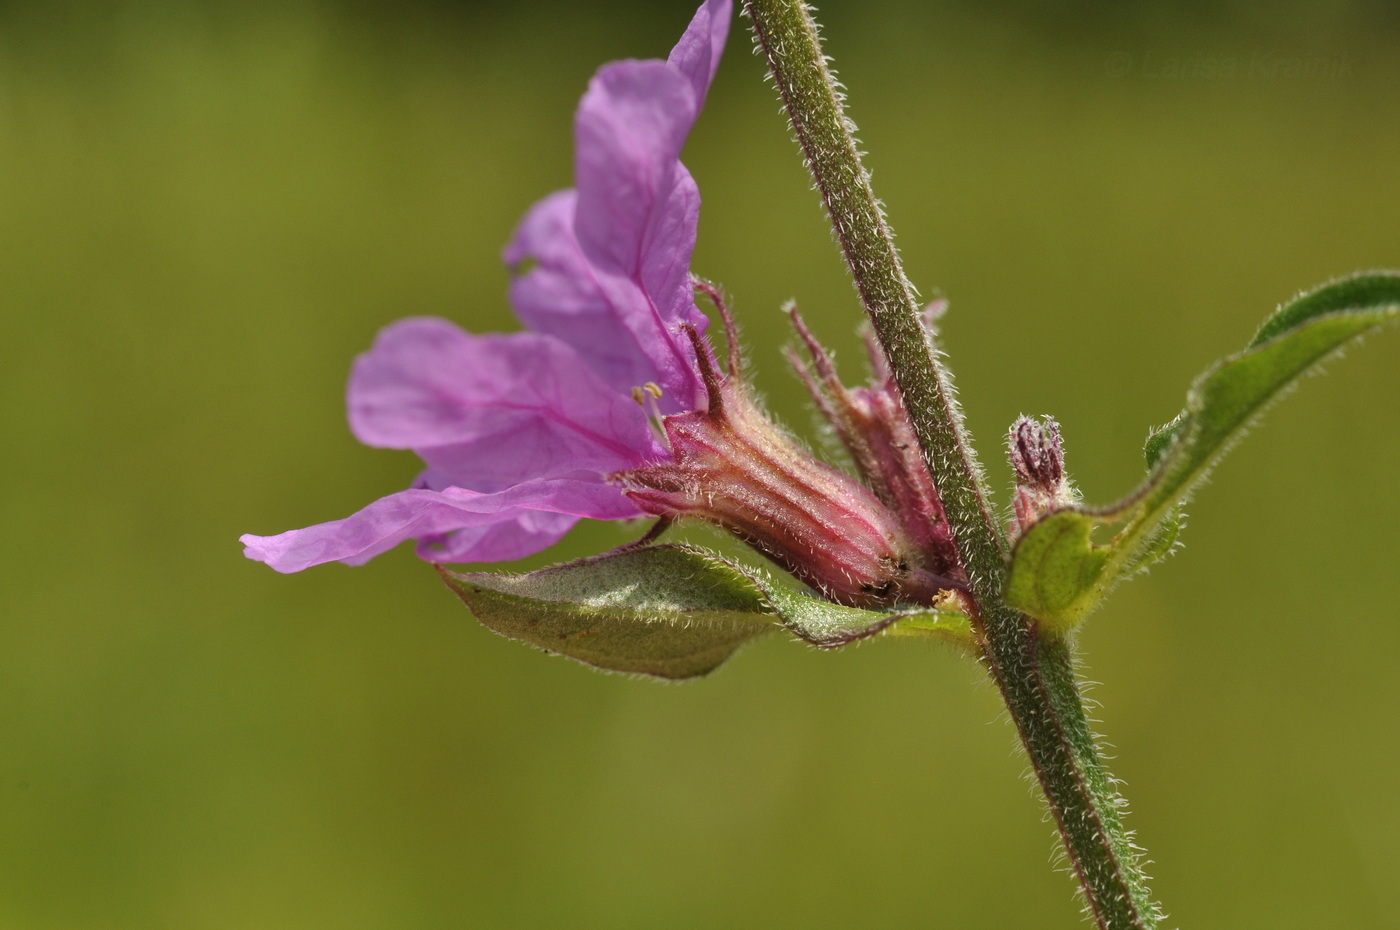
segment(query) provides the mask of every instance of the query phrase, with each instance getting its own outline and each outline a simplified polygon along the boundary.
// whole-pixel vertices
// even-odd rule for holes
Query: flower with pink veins
[[[433,562],[481,562],[520,558],[554,544],[580,517],[615,520],[644,514],[608,476],[669,459],[636,396],[650,394],[663,415],[704,409],[707,400],[690,331],[703,332],[708,322],[695,303],[689,266],[698,224],[699,193],[678,154],[700,111],[724,44],[731,16],[731,0],[705,0],[667,60],[621,61],[597,71],[575,114],[575,188],[548,196],[525,215],[504,254],[509,266],[530,268],[511,283],[510,302],[530,331],[501,335],[473,335],[442,319],[415,318],[389,325],[353,366],[348,391],[349,422],[356,437],[371,446],[414,450],[428,466],[411,488],[377,500],[348,518],[268,537],[244,535],[245,555],[284,573],[331,561],[360,564],[408,539],[418,540],[418,555]]]

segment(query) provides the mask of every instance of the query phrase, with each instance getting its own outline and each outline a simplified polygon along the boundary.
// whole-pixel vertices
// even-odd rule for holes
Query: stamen
[[[630,391],[630,396],[645,412],[648,422],[657,438],[669,448],[670,442],[663,423],[665,417],[656,401],[665,393],[662,388],[654,382],[650,381],[641,386],[633,386]]]
[[[670,444],[669,437],[666,432],[664,425],[665,416],[661,411],[656,401],[659,394],[647,397],[650,414],[649,418],[655,430],[665,442],[668,448]]]

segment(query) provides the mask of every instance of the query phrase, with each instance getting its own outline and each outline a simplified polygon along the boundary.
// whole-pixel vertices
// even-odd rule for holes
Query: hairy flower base
[[[901,604],[931,604],[945,591],[960,585],[929,570],[919,547],[907,536],[898,517],[864,486],[801,450],[757,409],[733,371],[728,379],[720,375],[706,343],[696,338],[697,354],[709,397],[708,410],[664,417],[663,427],[671,448],[672,460],[616,474],[632,500],[646,512],[673,519],[697,519],[722,527],[831,600],[850,606],[877,608]]]
[[[790,349],[787,358],[807,386],[822,415],[831,423],[862,477],[882,503],[897,516],[905,532],[924,555],[931,570],[962,582],[966,579],[934,481],[925,462],[905,406],[880,347],[867,332],[867,344],[873,376],[870,386],[850,389],[843,386],[829,353],[815,338],[792,303],[786,308],[795,329],[812,356],[812,370]]]

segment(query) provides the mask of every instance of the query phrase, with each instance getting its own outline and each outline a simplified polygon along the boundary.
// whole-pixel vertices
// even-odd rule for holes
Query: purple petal
[[[708,322],[694,302],[689,269],[698,224],[699,195],[692,178],[677,158],[698,113],[721,54],[732,11],[731,0],[707,0],[699,9],[667,61],[624,61],[602,67],[594,77],[576,113],[576,191],[556,193],[539,204],[523,219],[504,255],[508,264],[518,267],[533,258],[537,265],[512,283],[511,300],[523,322],[537,330],[555,335],[572,345],[606,382],[622,393],[652,380],[662,388],[661,411],[669,414],[700,407],[704,394],[695,370],[694,349],[682,328],[686,323],[703,331]]]
[[[699,205],[698,191],[676,157],[697,113],[694,91],[688,78],[662,61],[628,61],[606,66],[598,72],[580,104],[575,123],[577,196],[573,229],[579,250],[591,267],[595,286],[653,367],[655,380],[663,389],[663,411],[695,409],[702,395],[690,342],[681,329],[683,322],[702,327],[705,319],[695,307],[688,269],[695,242]]]
[[[356,359],[348,391],[349,418],[354,434],[367,445],[414,449],[452,485],[493,491],[529,480],[578,472],[613,473],[662,454],[642,409],[629,397],[606,385],[567,345],[550,336],[533,333],[475,336],[439,318],[409,318],[383,329],[371,350]]]
[[[480,561],[495,561],[523,556],[547,547],[562,534],[561,522],[532,521],[530,511],[603,519],[619,519],[641,515],[620,489],[598,479],[556,479],[528,482],[499,493],[483,494],[458,488],[405,490],[380,499],[347,518],[269,537],[241,536],[247,558],[264,562],[279,572],[290,573],[333,560],[357,566],[409,539],[425,539],[442,545],[445,556]],[[440,537],[464,529],[470,534],[465,547]],[[434,561],[446,560],[431,553],[425,556]],[[514,522],[494,533],[487,531]]]
[[[674,169],[671,186],[660,209],[654,213],[648,225],[642,247],[643,258],[640,270],[643,291],[654,299],[661,295],[671,294],[668,317],[673,321],[688,323],[703,333],[709,320],[696,305],[690,271],[690,259],[695,244],[700,204],[700,196],[696,182],[683,164],[677,161]],[[693,360],[693,347],[688,339],[683,339],[686,359]],[[693,370],[693,361],[689,361],[686,368]]]
[[[507,561],[540,552],[557,542],[580,518],[573,515],[534,510],[523,510],[512,519],[476,527],[464,527],[448,533],[419,537],[415,551],[421,559],[434,562]],[[411,487],[442,492],[453,486],[446,476],[430,467],[419,475]]]
[[[535,266],[511,282],[510,301],[521,321],[534,330],[555,336],[572,346],[594,371],[618,393],[625,394],[649,381],[661,382],[662,368],[652,357],[671,358],[670,349],[659,342],[656,328],[645,325],[651,313],[644,296],[635,285],[614,304],[597,279],[596,271],[583,256],[573,233],[576,193],[572,189],[551,194],[529,211],[518,227],[503,256],[507,264],[515,268],[533,259]],[[633,319],[645,324],[636,331],[627,323]],[[618,300],[616,284],[608,290]]]
[[[526,557],[550,547],[566,534],[578,520],[576,516],[538,511],[523,511],[513,519],[481,527],[463,528],[443,536],[420,539],[415,550],[419,557],[429,562],[452,563],[506,561]]]
[[[591,190],[599,200],[599,178],[575,191],[557,192],[536,205],[522,220],[504,254],[507,263],[518,267],[533,258],[535,266],[511,284],[510,299],[525,325],[565,340],[618,394],[628,394],[633,387],[655,381],[664,391],[659,405],[664,414],[696,409],[704,395],[695,372],[694,350],[679,325],[686,322],[703,332],[709,322],[695,305],[689,277],[689,262],[695,241],[700,197],[691,176],[677,160],[654,169],[667,186],[644,202],[624,205],[639,214],[628,220],[621,211],[609,246],[626,245],[633,253],[625,267],[618,264],[618,256],[588,254],[575,234],[585,222],[582,202]],[[678,74],[665,71],[673,82],[680,81]],[[594,235],[607,239],[605,230],[595,230]]]
[[[698,108],[702,105],[723,51],[732,13],[732,0],[706,0],[699,8],[687,29],[669,55],[668,64],[685,74],[692,83]]]
[[[577,208],[574,228],[584,254],[596,265],[623,272],[639,270],[642,256],[641,245],[648,222],[669,193],[679,152],[698,112],[692,85],[684,75],[659,60],[617,62],[600,68],[591,81],[575,117]]]

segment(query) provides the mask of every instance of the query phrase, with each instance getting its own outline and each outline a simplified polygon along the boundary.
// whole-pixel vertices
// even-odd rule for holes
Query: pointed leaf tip
[[[757,569],[738,566],[712,554],[679,544],[623,550],[526,574],[459,573],[439,567],[440,575],[479,621],[495,632],[604,670],[672,679],[696,678],[715,669],[748,641],[783,628],[814,645],[833,648],[886,632],[937,638],[969,649],[976,645],[970,622],[953,594],[936,605],[887,613],[846,607],[790,590]]]

